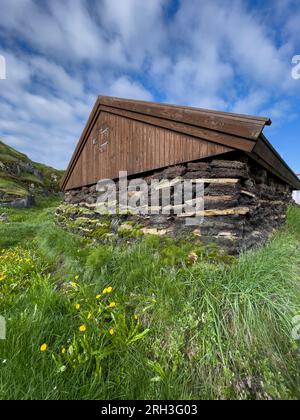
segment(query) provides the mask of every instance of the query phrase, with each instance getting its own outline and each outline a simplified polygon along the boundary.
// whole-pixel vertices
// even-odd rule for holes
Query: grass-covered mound
[[[300,291],[300,209],[289,210],[287,227],[271,240],[265,248],[242,255],[239,259],[231,258],[225,259],[215,248],[198,246],[150,237],[130,246],[96,245],[91,241],[64,231],[53,224],[54,201],[25,212],[9,210],[10,224],[0,225],[0,284],[1,312],[7,321],[7,340],[0,342],[0,399],[177,399],[204,398],[275,399],[300,398],[300,345],[292,338],[293,318],[299,313]]]
[[[62,176],[63,172],[39,163],[33,162],[25,155],[19,152],[13,148],[0,141],[0,202],[8,202],[15,199],[28,197],[30,195],[36,195],[42,192],[52,193],[59,191],[59,183]]]

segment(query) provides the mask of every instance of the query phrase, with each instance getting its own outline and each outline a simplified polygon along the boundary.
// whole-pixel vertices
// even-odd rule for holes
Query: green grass
[[[33,174],[25,172],[24,172],[20,174],[20,181],[23,182],[27,183],[31,183],[42,186],[44,185],[44,182],[39,178]]]
[[[63,171],[60,171],[43,164],[32,162],[27,156],[11,147],[0,141],[0,164],[4,163],[8,168],[19,162],[30,164],[42,174],[42,179],[35,175],[27,172],[23,172],[19,174],[14,174],[14,171],[4,170],[0,167],[0,191],[15,197],[23,197],[33,193],[29,191],[30,184],[35,184],[36,188],[37,194],[41,192],[41,190],[52,191],[58,192],[59,188],[59,181],[63,175]],[[56,175],[57,181],[53,180],[52,175]]]
[[[0,140],[0,161],[10,162],[13,161],[20,160],[29,161],[28,157],[24,154],[19,152],[15,149],[7,145]]]
[[[0,191],[13,196],[24,197],[28,196],[29,193],[27,189],[19,183],[11,179],[2,177],[4,178],[0,178]]]
[[[24,212],[9,209],[10,224],[0,225],[0,245],[3,249],[0,261],[0,274],[7,276],[0,281],[1,311],[7,320],[8,337],[6,341],[0,341],[0,399],[194,399],[300,399],[300,343],[292,339],[292,318],[300,312],[300,253],[300,209],[295,207],[289,210],[287,226],[262,249],[245,253],[238,259],[224,259],[215,248],[193,248],[199,258],[196,264],[188,263],[191,245],[150,236],[134,245],[117,247],[96,245],[92,242],[64,231],[54,225],[53,214],[57,201],[52,199]],[[110,285],[113,291],[95,297]],[[49,346],[43,354],[39,349],[44,342]],[[86,325],[86,332],[79,332],[80,325]],[[116,302],[116,308],[108,308],[110,302]]]

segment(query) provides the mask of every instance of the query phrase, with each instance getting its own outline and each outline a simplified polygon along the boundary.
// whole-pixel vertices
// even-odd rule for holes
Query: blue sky
[[[0,0],[0,54],[6,58],[7,80],[0,80],[0,138],[26,153],[33,159],[60,168],[66,167],[98,94],[157,101],[266,116],[273,120],[273,125],[265,130],[266,136],[295,171],[300,173],[300,121],[299,117],[300,93],[300,81],[292,78],[292,57],[300,54],[300,0],[288,0],[252,1],[242,0],[71,0]]]

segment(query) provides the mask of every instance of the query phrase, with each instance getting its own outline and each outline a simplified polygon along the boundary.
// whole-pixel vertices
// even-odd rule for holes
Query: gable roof
[[[267,140],[262,133],[265,126],[273,123],[267,118],[187,107],[111,97],[99,96],[86,125],[61,183],[62,189],[64,189],[73,170],[95,122],[102,111],[170,130],[231,148],[246,153],[264,167],[290,185],[296,189],[300,189],[300,181]]]

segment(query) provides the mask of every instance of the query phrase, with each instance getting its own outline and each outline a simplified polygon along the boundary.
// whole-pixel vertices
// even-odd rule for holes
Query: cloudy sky
[[[267,116],[272,118],[273,126],[265,130],[265,134],[295,171],[300,172],[300,80],[292,79],[292,57],[300,54],[300,0],[294,0],[72,0],[0,0],[0,54],[6,58],[7,80],[0,80],[0,137],[13,146],[26,153],[34,160],[44,162],[58,168],[66,167],[98,94],[141,99]]]

